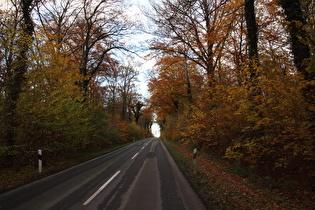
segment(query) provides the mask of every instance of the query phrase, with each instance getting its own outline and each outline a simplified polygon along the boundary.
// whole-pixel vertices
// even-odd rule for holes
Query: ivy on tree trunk
[[[18,43],[18,53],[16,59],[12,62],[12,66],[7,69],[6,81],[6,92],[4,110],[4,118],[6,127],[5,130],[5,139],[9,148],[15,146],[15,131],[18,125],[16,117],[17,102],[18,102],[20,94],[22,90],[22,86],[25,81],[25,75],[27,71],[27,53],[30,47],[31,42],[34,30],[33,22],[31,17],[31,13],[33,6],[33,0],[20,0],[20,8],[22,16],[21,29],[20,41]],[[8,155],[9,160],[11,155]]]

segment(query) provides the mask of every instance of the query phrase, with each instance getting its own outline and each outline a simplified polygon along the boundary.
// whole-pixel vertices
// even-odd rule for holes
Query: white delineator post
[[[39,149],[38,152],[38,165],[39,173],[43,172],[42,171],[42,150]]]
[[[196,159],[197,155],[197,148],[194,148],[193,153],[193,158]]]
[[[196,173],[196,161],[197,153],[197,149],[196,147],[193,151],[193,161],[194,169],[194,173]]]

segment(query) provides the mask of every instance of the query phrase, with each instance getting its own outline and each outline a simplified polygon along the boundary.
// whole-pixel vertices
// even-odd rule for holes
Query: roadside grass
[[[121,145],[117,145],[112,147],[97,151],[93,152],[85,152],[70,154],[66,157],[62,159],[52,162],[51,161],[48,163],[43,165],[43,169],[42,173],[38,173],[38,167],[35,163],[32,165],[23,165],[18,167],[12,168],[4,168],[0,169],[0,193],[3,193],[37,180],[41,179],[48,176],[59,172],[79,164],[95,158],[101,156],[118,149],[133,143],[132,142]]]
[[[194,165],[192,152],[187,149],[182,145],[164,139],[163,142],[170,152],[178,165],[196,191],[204,202],[208,209],[304,209],[314,209],[315,203],[315,193],[309,189],[298,186],[293,182],[286,180],[260,176],[250,169],[236,164],[232,164],[223,159],[219,159],[205,154],[198,155]]]

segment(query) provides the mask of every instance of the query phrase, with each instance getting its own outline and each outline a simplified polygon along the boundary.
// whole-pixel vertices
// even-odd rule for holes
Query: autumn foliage
[[[118,41],[129,27],[119,6],[120,1],[103,1],[93,4],[88,0],[78,2],[71,0],[64,1],[15,1],[11,8],[5,11],[0,10],[0,142],[0,170],[4,167],[14,167],[18,169],[23,165],[33,165],[36,161],[37,149],[44,150],[45,160],[44,164],[51,164],[56,160],[60,161],[68,156],[85,152],[92,152],[141,139],[150,136],[150,127],[152,123],[152,114],[145,111],[143,99],[136,89],[137,71],[133,66],[126,67],[123,62],[114,59],[115,49],[123,50],[124,46]],[[110,89],[115,88],[115,93],[111,94]],[[28,31],[29,26],[33,26],[32,31]],[[118,74],[120,79],[115,80]],[[107,81],[115,81],[113,84]]]
[[[216,1],[217,4],[209,8],[213,13],[201,13],[207,1],[194,1],[193,6],[198,8],[194,11],[182,10],[187,5],[180,1],[170,1],[164,0],[162,6],[156,6],[157,14],[152,19],[160,26],[158,34],[163,34],[163,39],[152,42],[152,49],[161,52],[149,85],[152,94],[151,105],[157,114],[162,130],[162,136],[202,150],[206,152],[237,161],[267,175],[295,175],[312,180],[315,174],[314,167],[315,156],[314,151],[315,140],[314,119],[315,110],[314,101],[314,78],[308,75],[313,75],[313,58],[309,57],[303,61],[304,68],[300,69],[301,63],[297,65],[291,52],[292,40],[288,23],[285,18],[286,14],[277,1],[255,1],[256,19],[259,29],[258,44],[258,52],[253,55],[248,55],[248,40],[248,33],[254,30],[246,30],[243,1]],[[213,71],[210,78],[208,68],[203,65],[203,55],[201,49],[209,49],[208,54],[208,62],[212,63]],[[218,26],[216,22],[229,27],[230,32],[223,28],[218,28],[215,33],[208,34],[200,31],[201,26],[207,26],[209,30]],[[312,45],[313,36],[299,37],[299,41],[313,49]],[[192,31],[190,37],[176,31],[186,27]],[[234,10],[229,10],[228,18],[220,13],[233,5],[238,7]],[[314,22],[309,20],[301,30],[312,28]],[[303,10],[307,6],[312,9],[313,3],[307,4],[303,1],[299,1]],[[314,17],[314,10],[308,10],[308,18]],[[291,1],[282,1],[289,5]],[[214,22],[208,22],[207,17]],[[201,21],[195,24],[191,23],[196,21]],[[223,37],[221,33],[227,32]],[[197,40],[200,44],[196,45]]]

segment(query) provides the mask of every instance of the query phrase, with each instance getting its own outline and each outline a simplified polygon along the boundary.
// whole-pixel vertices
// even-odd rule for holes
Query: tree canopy
[[[150,100],[152,109],[156,111],[162,130],[162,136],[201,149],[205,152],[237,160],[266,174],[281,173],[296,173],[310,178],[314,176],[314,133],[314,85],[313,46],[314,2],[306,0],[255,0],[235,0],[231,1],[221,0],[212,1],[202,0],[189,1],[185,0],[164,0],[152,6],[155,12],[150,18],[157,25],[156,38],[151,44],[152,53],[158,53],[158,61],[153,70],[149,85],[149,89],[152,95]],[[187,99],[188,86],[191,93],[192,100]]]
[[[127,53],[133,50],[128,48],[121,39],[128,33],[132,33],[131,29],[135,23],[127,20],[124,13],[125,3],[120,0],[108,0],[100,1],[84,0],[80,1],[72,0],[61,1],[11,0],[11,6],[0,12],[0,109],[0,166],[18,166],[22,164],[32,164],[33,158],[38,149],[43,149],[51,161],[59,159],[65,154],[72,154],[82,151],[93,151],[102,148],[124,143],[149,136],[153,117],[147,109],[145,102],[135,85],[137,81],[138,72],[135,65],[126,66],[124,60],[119,60],[116,55],[123,51]]]

